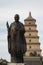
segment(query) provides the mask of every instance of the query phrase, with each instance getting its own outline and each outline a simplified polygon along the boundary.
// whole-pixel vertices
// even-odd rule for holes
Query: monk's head
[[[15,14],[14,18],[16,23],[17,22],[19,21],[19,15],[17,14]]]

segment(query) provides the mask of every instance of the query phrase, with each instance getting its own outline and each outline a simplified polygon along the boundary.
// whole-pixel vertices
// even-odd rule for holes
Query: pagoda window
[[[31,48],[31,46],[28,47]]]
[[[31,39],[28,41],[31,42]]]
[[[31,24],[30,21],[29,24]]]
[[[31,36],[31,34],[28,35]]]
[[[31,28],[28,29],[31,30]]]

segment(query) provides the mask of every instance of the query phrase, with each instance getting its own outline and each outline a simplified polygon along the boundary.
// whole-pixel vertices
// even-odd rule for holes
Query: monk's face
[[[17,13],[14,18],[16,23],[17,22],[19,21],[19,15]]]

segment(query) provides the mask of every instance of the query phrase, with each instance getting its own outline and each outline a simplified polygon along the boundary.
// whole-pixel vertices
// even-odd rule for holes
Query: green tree
[[[30,56],[37,56],[37,52],[35,50],[33,54],[31,51]]]

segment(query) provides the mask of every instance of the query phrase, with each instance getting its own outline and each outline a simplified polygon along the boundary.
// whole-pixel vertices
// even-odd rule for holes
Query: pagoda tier
[[[40,46],[38,33],[36,22],[36,18],[35,20],[31,15],[31,12],[29,12],[29,16],[24,20],[25,24],[24,23],[25,31],[25,36],[27,45],[27,49],[26,56],[30,56],[30,54],[35,52],[37,55],[38,56],[42,55],[41,54],[41,51]]]

